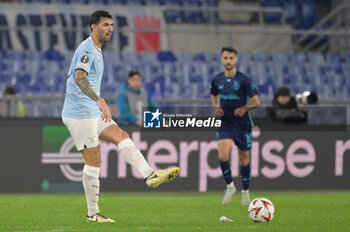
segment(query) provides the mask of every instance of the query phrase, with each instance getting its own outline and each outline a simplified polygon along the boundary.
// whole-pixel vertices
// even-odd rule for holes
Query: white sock
[[[147,162],[142,154],[136,147],[132,140],[130,138],[123,140],[117,145],[119,153],[127,163],[136,168],[144,178],[148,177],[154,170],[150,168]]]
[[[83,171],[83,185],[85,193],[87,203],[88,211],[88,216],[91,216],[99,212],[100,212],[98,207],[99,193],[99,189],[100,185],[99,178],[100,168],[98,167],[89,166],[85,164]]]
[[[234,187],[234,183],[232,182],[229,184],[227,184],[227,187]]]

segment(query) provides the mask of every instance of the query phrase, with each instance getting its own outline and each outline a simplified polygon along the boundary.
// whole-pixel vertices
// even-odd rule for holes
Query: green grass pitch
[[[100,197],[100,210],[107,216],[115,219],[118,223],[108,224],[89,223],[85,222],[86,204],[83,193],[73,194],[0,194],[0,231],[65,231],[153,231],[175,231],[179,232],[208,231],[241,231],[248,232],[275,231],[282,232],[286,231],[297,232],[306,231],[310,232],[331,231],[350,231],[350,191],[307,191],[251,192],[251,198],[262,197],[270,199],[275,204],[275,216],[270,223],[255,223],[249,220],[246,206],[240,206],[240,195],[236,193],[230,205],[225,207],[221,205],[222,192],[210,192],[206,193],[190,192],[163,192],[159,189],[154,192],[122,193],[102,193]],[[218,221],[221,216],[225,216],[236,221],[233,223]]]

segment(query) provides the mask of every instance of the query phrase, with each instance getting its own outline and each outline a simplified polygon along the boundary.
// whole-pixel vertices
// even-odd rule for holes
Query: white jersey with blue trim
[[[103,60],[102,51],[95,45],[90,36],[80,44],[76,50],[72,59],[68,75],[65,100],[62,113],[62,117],[83,119],[86,118],[96,118],[100,116],[101,112],[96,102],[94,101],[85,94],[75,82],[75,71],[79,69],[83,70],[88,73],[87,78],[92,88],[98,97],[100,94],[100,87],[103,74],[104,65]]]

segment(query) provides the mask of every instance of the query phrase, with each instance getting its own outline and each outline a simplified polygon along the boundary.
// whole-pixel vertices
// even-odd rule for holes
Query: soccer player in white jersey
[[[149,187],[157,187],[162,183],[167,182],[175,178],[179,173],[179,168],[174,168],[163,170],[154,171],[148,164],[139,150],[137,149],[127,133],[120,129],[116,123],[111,118],[111,114],[108,106],[103,98],[99,97],[100,93],[100,86],[104,67],[101,47],[106,42],[110,41],[113,30],[113,20],[111,15],[105,11],[99,10],[92,13],[90,17],[90,22],[91,32],[90,37],[83,41],[76,50],[72,59],[68,75],[65,100],[62,113],[62,119],[74,140],[77,150],[81,152],[85,161],[83,172],[83,185],[88,208],[87,221],[100,222],[115,222],[115,221],[101,214],[98,206],[99,194],[99,178],[101,157],[100,156],[100,146],[101,140],[113,143],[117,146],[119,155],[122,155],[125,161],[134,167],[141,173]]]

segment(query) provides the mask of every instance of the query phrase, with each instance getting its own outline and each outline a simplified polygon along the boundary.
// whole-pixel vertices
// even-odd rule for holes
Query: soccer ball
[[[250,202],[248,209],[248,213],[251,220],[255,222],[267,222],[271,221],[274,215],[274,206],[271,201],[265,198],[257,198]]]

